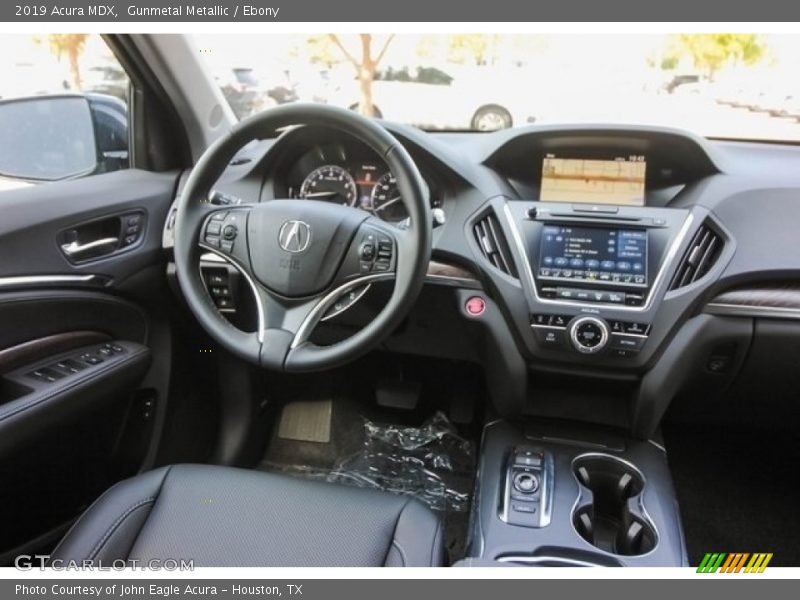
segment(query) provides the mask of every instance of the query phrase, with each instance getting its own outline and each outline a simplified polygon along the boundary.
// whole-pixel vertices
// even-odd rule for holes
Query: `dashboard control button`
[[[647,335],[649,329],[649,325],[638,323],[625,323],[625,333],[639,335]]]
[[[569,288],[557,288],[557,294],[558,298],[564,299],[568,299],[570,300],[575,299],[576,290]]]
[[[532,324],[534,325],[545,326],[549,325],[551,316],[543,314],[535,314],[532,318]]]
[[[643,294],[637,294],[629,293],[625,295],[625,301],[624,299],[626,305],[635,306],[639,306],[643,304],[644,298]]]
[[[630,335],[613,335],[611,343],[612,348],[637,351],[641,349],[646,339],[645,337]]]
[[[623,292],[608,292],[607,301],[611,303],[616,303],[621,304],[625,302],[626,296]]]
[[[484,299],[479,296],[473,296],[468,299],[465,304],[465,309],[468,314],[475,317],[480,316],[485,312],[486,308],[486,303]]]
[[[564,331],[557,329],[534,327],[534,333],[537,341],[541,346],[559,348],[564,345],[565,337]]]
[[[600,318],[586,316],[575,319],[570,325],[569,331],[570,339],[575,349],[584,354],[593,354],[599,352],[608,344],[610,333],[607,324]]]
[[[552,315],[550,319],[550,325],[556,327],[566,327],[568,318],[560,315]]]
[[[626,323],[619,321],[610,321],[610,329],[612,333],[623,333],[626,327]]]

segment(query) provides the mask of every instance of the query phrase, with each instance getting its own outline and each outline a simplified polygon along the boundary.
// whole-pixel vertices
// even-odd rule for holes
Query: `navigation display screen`
[[[648,283],[647,263],[648,255],[648,239],[646,229],[617,229],[547,225],[542,230],[538,270],[538,278],[549,280],[640,286],[645,287]]]
[[[644,206],[645,200],[645,182],[646,164],[645,155],[614,156],[607,159],[561,157],[548,152],[543,159],[540,195],[540,201]]]

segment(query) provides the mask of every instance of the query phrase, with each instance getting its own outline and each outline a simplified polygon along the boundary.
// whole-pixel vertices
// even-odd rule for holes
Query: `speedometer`
[[[354,207],[357,197],[357,188],[354,180],[348,171],[337,165],[327,165],[318,168],[311,172],[302,183],[299,196],[305,199],[317,199]]]
[[[395,176],[391,172],[387,172],[379,178],[374,187],[371,194],[371,208],[374,214],[387,221],[396,222],[404,220],[408,215],[397,186],[397,181]]]

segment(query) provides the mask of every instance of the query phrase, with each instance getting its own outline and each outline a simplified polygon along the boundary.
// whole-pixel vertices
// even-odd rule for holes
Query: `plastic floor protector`
[[[470,508],[475,458],[473,444],[460,436],[444,414],[439,411],[419,427],[410,427],[377,424],[364,418],[364,436],[361,448],[353,454],[339,459],[330,472],[299,465],[273,465],[281,471],[330,482],[360,487],[380,489],[417,498],[434,510],[446,513],[466,513]]]
[[[358,486],[375,488],[416,497],[435,510],[445,512],[464,512],[469,510],[470,504],[474,458],[473,444],[458,435],[454,427],[440,411],[419,427],[402,427],[377,424],[364,419],[365,439],[360,451],[340,461],[328,477],[328,481]]]

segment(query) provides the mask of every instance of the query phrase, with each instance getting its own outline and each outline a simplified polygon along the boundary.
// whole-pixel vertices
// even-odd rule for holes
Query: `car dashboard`
[[[625,416],[633,430],[645,435],[655,429],[668,401],[661,398],[659,387],[698,370],[718,387],[730,382],[753,339],[753,319],[800,317],[798,233],[796,225],[800,206],[800,150],[792,147],[707,140],[683,131],[635,126],[534,126],[491,133],[430,133],[385,121],[384,126],[406,147],[427,183],[434,212],[432,260],[427,283],[447,287],[453,299],[447,308],[459,326],[480,332],[477,354],[496,390],[495,404],[501,414],[521,414],[530,410],[529,381],[536,372],[632,383],[634,408]],[[351,205],[403,228],[406,216],[387,166],[372,150],[332,129],[300,126],[242,149],[218,182],[216,191],[225,203],[268,202],[275,198],[303,198]],[[427,332],[416,331],[402,351],[447,354],[432,325]],[[341,301],[335,315],[357,327],[355,306],[370,296],[360,289]],[[221,309],[236,312],[236,299],[217,296]],[[207,256],[206,272],[217,275],[224,266]],[[781,306],[773,305],[775,287],[781,290]],[[163,238],[170,247],[170,222]]]

